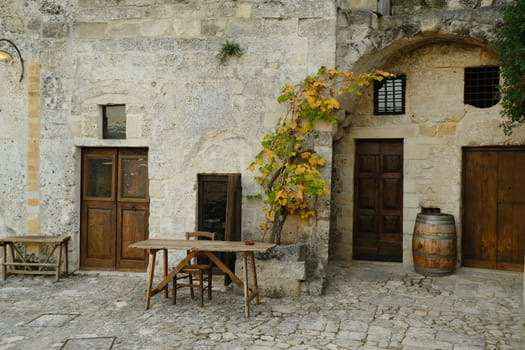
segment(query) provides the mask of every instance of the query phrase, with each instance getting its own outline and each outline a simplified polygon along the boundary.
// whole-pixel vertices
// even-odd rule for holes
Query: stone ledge
[[[258,260],[264,260],[275,259],[282,260],[303,261],[305,260],[306,252],[306,244],[302,243],[295,243],[297,244],[281,245],[276,246],[268,252],[262,253],[255,253],[255,258]]]
[[[259,253],[255,254],[255,262],[257,270],[258,286],[261,296],[276,298],[291,296],[298,296],[302,294],[302,286],[306,278],[306,269],[305,260],[307,249],[306,243],[297,243],[295,244],[277,246],[267,253]],[[236,261],[236,272],[242,271],[242,259],[237,258]]]

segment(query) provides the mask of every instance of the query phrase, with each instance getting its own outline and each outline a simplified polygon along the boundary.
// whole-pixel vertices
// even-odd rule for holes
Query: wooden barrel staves
[[[428,276],[441,276],[450,275],[454,270],[456,262],[456,251],[457,249],[455,224],[453,215],[447,214],[430,214],[418,213],[416,220],[412,242],[413,250],[413,261],[416,272]]]

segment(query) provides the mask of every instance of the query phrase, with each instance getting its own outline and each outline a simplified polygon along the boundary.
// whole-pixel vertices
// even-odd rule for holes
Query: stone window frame
[[[102,139],[116,139],[125,140],[126,138],[127,121],[126,104],[107,104],[102,106]],[[123,121],[121,120],[113,119],[110,114],[110,109],[114,108],[117,107],[123,107],[124,111]],[[109,130],[112,126],[118,130],[112,130],[114,131]]]
[[[499,103],[501,97],[499,92],[500,76],[500,67],[496,65],[492,65],[488,66],[465,67],[464,72],[464,103],[479,108],[489,108]]]

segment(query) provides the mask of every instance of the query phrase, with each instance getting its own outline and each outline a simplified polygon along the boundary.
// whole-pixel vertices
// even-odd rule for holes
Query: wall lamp
[[[19,81],[20,82],[22,81],[24,73],[24,64],[22,56],[19,49],[18,48],[11,40],[2,38],[1,37],[0,42],[6,42],[12,46],[16,51],[18,55],[19,61],[20,59],[21,69],[21,73]],[[12,59],[12,55],[7,51],[0,49],[0,61]]]

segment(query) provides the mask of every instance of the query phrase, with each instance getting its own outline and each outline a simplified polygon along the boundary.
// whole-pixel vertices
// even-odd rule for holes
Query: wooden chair
[[[200,295],[199,306],[203,308],[203,300],[204,290],[207,289],[208,295],[208,299],[212,299],[212,267],[211,262],[207,264],[200,264],[197,262],[188,264],[181,269],[179,275],[175,275],[172,280],[173,284],[173,304],[176,304],[177,289],[189,286],[191,298],[194,299],[194,288],[198,288]],[[214,232],[197,231],[195,232],[186,232],[186,239],[195,239],[204,238],[214,240],[216,235]],[[178,282],[185,279],[189,280],[185,283]]]

